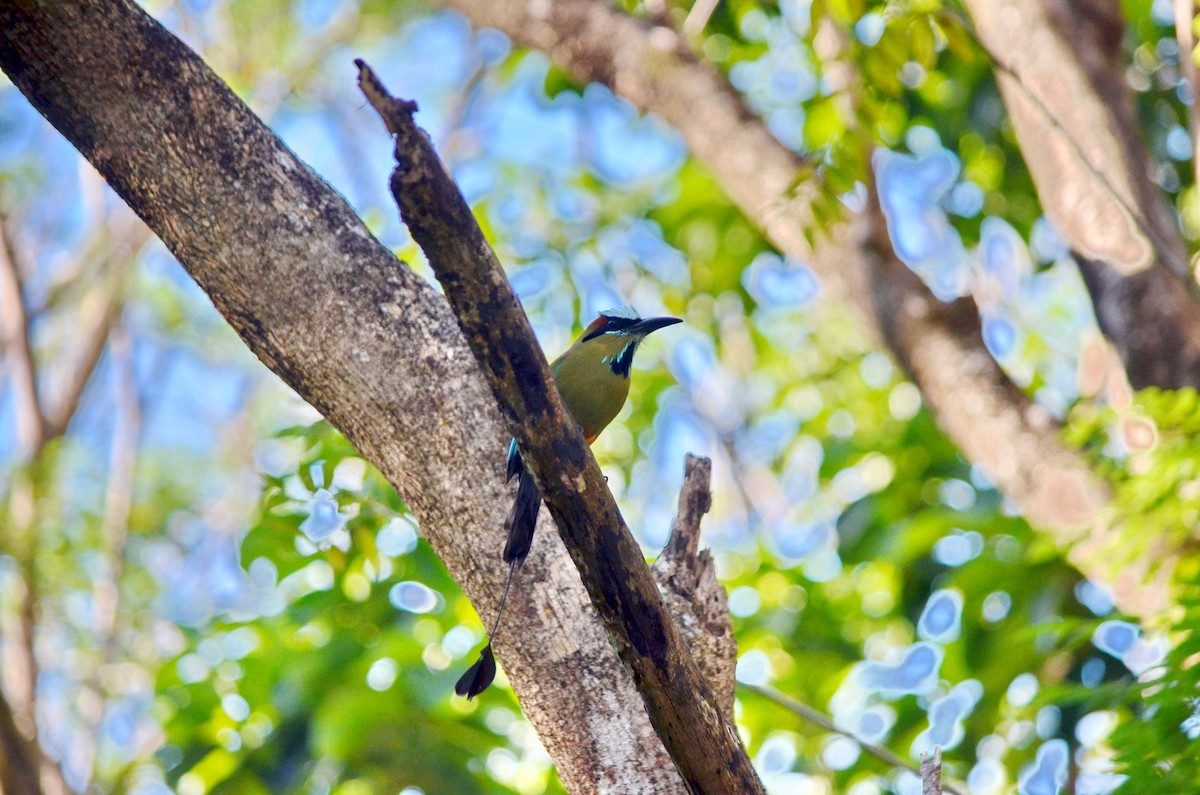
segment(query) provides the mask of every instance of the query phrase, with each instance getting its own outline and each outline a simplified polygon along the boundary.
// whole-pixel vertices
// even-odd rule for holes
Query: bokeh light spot
[[[438,593],[422,583],[415,581],[406,581],[395,584],[389,591],[389,600],[393,606],[404,611],[421,614],[432,612],[439,607],[440,597]]]
[[[963,600],[961,593],[953,589],[945,589],[934,592],[928,600],[918,622],[918,634],[923,639],[940,643],[948,643],[956,639],[960,635]]]
[[[1018,791],[1021,795],[1058,795],[1067,780],[1068,746],[1064,740],[1056,739],[1045,743],[1039,747],[1034,762],[1023,769],[1019,778]]]

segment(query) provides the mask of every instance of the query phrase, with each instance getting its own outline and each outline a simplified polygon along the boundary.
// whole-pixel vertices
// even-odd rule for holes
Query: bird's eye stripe
[[[580,343],[594,338],[603,334],[607,331],[607,319],[602,316],[594,321],[589,326],[586,334],[581,338]]]

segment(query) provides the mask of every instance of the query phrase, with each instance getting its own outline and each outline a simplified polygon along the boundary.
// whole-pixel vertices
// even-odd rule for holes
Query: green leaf
[[[846,132],[846,121],[839,106],[843,101],[839,95],[831,95],[808,104],[805,109],[804,135],[806,143],[810,149],[819,149],[828,145]]]

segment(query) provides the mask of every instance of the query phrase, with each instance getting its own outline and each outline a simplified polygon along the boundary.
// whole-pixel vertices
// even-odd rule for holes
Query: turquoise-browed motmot
[[[573,345],[549,366],[568,413],[581,429],[590,445],[620,411],[627,398],[633,357],[640,343],[653,331],[681,322],[677,317],[640,318],[631,308],[602,311]],[[490,634],[493,639],[500,621],[513,577],[529,552],[541,503],[541,494],[531,474],[525,467],[514,439],[508,451],[508,479],[519,477],[516,498],[506,522],[507,539],[502,558],[510,567],[497,615]],[[478,661],[458,680],[456,693],[472,698],[490,685],[496,673],[490,638]]]

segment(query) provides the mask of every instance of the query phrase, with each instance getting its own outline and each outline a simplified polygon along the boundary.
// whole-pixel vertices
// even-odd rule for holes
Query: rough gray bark
[[[1200,386],[1200,305],[1188,285],[1194,285],[1175,214],[1151,176],[1151,164],[1139,133],[1132,92],[1125,79],[1124,24],[1119,4],[1096,0],[1015,0],[1001,4],[987,0],[967,0],[981,41],[998,61],[997,78],[1043,206],[1069,241],[1094,304],[1098,324],[1118,350],[1133,388]]]
[[[732,634],[726,591],[717,583],[714,560],[708,550],[699,550],[700,520],[711,507],[711,460],[688,454],[685,464],[685,475],[678,502],[678,509],[666,548],[652,566],[651,571],[680,630],[707,680],[712,684],[719,709],[732,721],[735,689],[736,642]]]
[[[654,726],[691,793],[760,793],[764,791],[727,712],[721,709],[667,609],[635,539],[628,530],[582,432],[564,408],[545,357],[495,255],[427,135],[414,121],[415,103],[393,98],[365,62],[358,61],[361,88],[394,137],[396,166],[389,182],[403,219],[443,287],[471,349],[505,415],[514,437],[587,587],[592,604],[608,629],[623,663],[631,673]]]
[[[287,149],[189,49],[128,0],[25,0],[0,4],[0,66],[37,108],[80,150],[171,250],[258,357],[327,417],[397,488],[421,523],[422,532],[483,615],[494,615],[505,572],[498,562],[503,521],[512,497],[502,480],[508,432],[447,302],[369,234],[347,203]],[[684,789],[599,621],[591,614],[586,592],[555,530],[544,518],[509,613],[524,633],[502,636],[495,649],[525,709],[571,792],[677,793]]]
[[[1081,571],[1114,587],[1117,603],[1132,614],[1155,614],[1166,601],[1163,587],[1142,588],[1146,570],[1169,567],[1170,552],[1138,562],[1144,569],[1121,571],[1115,582],[1102,550],[1111,530],[1103,522],[1103,509],[1110,498],[1106,487],[1095,477],[1082,455],[1060,443],[1058,423],[1013,385],[983,345],[977,309],[970,301],[940,302],[894,254],[880,213],[867,212],[836,228],[813,251],[805,240],[811,189],[795,181],[805,162],[777,141],[716,69],[698,59],[672,29],[634,19],[597,0],[442,0],[480,26],[495,27],[525,46],[541,49],[578,82],[602,82],[645,111],[661,116],[681,133],[693,155],[709,169],[734,202],[780,250],[805,260],[820,274],[824,286],[851,309],[913,379],[941,427],[971,461],[981,466],[1034,525],[1063,543],[1086,542],[1072,547],[1068,556]]]

